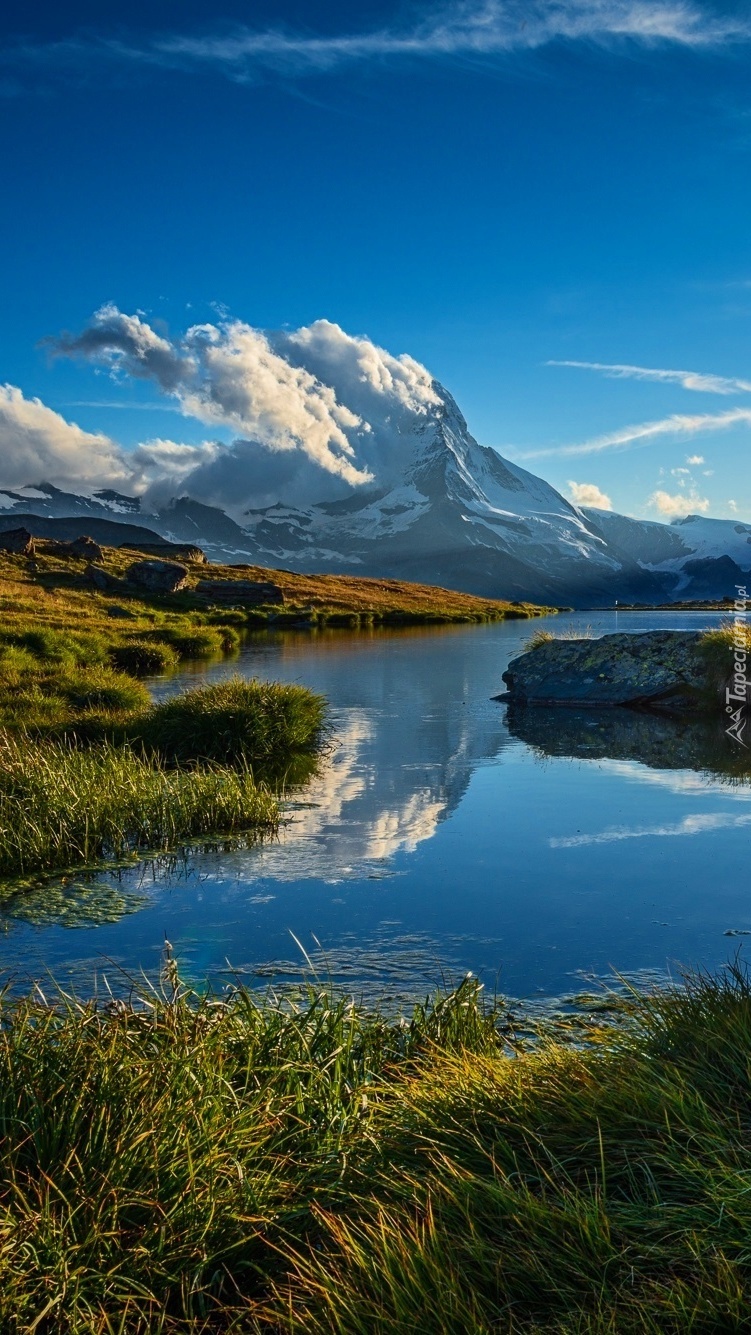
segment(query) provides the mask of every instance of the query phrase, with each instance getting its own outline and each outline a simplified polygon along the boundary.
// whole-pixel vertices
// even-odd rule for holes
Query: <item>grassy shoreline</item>
[[[37,729],[44,734],[81,731],[89,721],[94,735],[101,723],[147,708],[149,696],[141,678],[172,671],[185,661],[236,654],[246,634],[261,629],[303,628],[310,634],[329,628],[363,628],[478,623],[509,618],[533,618],[555,609],[481,598],[422,585],[338,576],[310,576],[245,567],[225,567],[185,560],[189,587],[170,595],[147,594],[125,580],[138,551],[105,548],[98,566],[112,586],[102,591],[87,577],[88,561],[62,552],[60,543],[38,541],[33,559],[0,552],[0,727]],[[270,607],[242,605],[243,583],[272,577],[282,591],[284,604]],[[238,588],[238,606],[214,605],[199,597],[194,587],[207,575]]]
[[[276,829],[280,814],[276,793],[288,777],[300,777],[314,765],[324,723],[324,700],[301,686],[235,679],[193,690],[142,710],[106,715],[95,723],[89,715],[62,740],[0,730],[0,878],[119,860],[140,850],[168,850],[199,836],[238,834],[253,828]]]
[[[262,1332],[352,1335],[490,1335],[496,1332],[677,1332],[744,1329],[751,1293],[748,1107],[751,1101],[751,987],[738,969],[651,997],[631,996],[618,1025],[579,1025],[568,1040],[542,1035],[531,1047],[515,1041],[502,1008],[485,1005],[472,979],[399,1021],[363,1011],[346,1000],[313,990],[296,1005],[257,1001],[242,991],[200,999],[184,993],[168,949],[161,994],[99,1007],[69,999],[4,1001],[0,1021],[0,1327],[11,1332]]]

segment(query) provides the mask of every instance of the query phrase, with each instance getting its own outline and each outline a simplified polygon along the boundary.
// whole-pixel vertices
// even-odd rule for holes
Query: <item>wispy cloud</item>
[[[549,360],[546,365],[589,370],[603,373],[610,378],[626,379],[676,384],[687,390],[725,395],[751,392],[751,381],[688,370],[649,368],[627,364],[606,364],[594,362],[567,360]]]
[[[575,456],[593,454],[613,449],[625,449],[632,445],[647,444],[664,436],[692,436],[700,433],[731,428],[740,425],[751,426],[751,409],[736,408],[719,414],[675,414],[663,419],[627,426],[616,431],[596,437],[582,443],[559,447],[551,447],[524,453],[516,453],[515,458],[526,460],[552,456]]]
[[[85,399],[81,400],[72,400],[61,405],[67,408],[74,408],[81,407],[113,410],[136,411],[160,411],[181,414],[181,409],[176,405],[169,403],[154,401],[139,401],[98,400]]]
[[[101,68],[101,61],[193,69],[199,66],[211,68],[235,80],[249,81],[266,71],[289,76],[326,73],[351,64],[398,59],[482,58],[535,50],[556,42],[611,44],[626,41],[644,46],[672,45],[690,49],[716,48],[751,41],[751,19],[718,11],[686,0],[537,0],[531,4],[520,0],[468,0],[429,12],[410,25],[393,25],[359,32],[319,35],[283,27],[256,29],[244,26],[207,35],[169,34],[144,42],[73,36],[49,45],[18,45],[3,54],[17,77],[22,65],[51,66],[79,65],[94,56]]]
[[[722,813],[701,813],[687,816],[680,821],[670,825],[642,827],[617,827],[597,833],[555,838],[549,840],[550,846],[557,848],[572,848],[614,843],[630,839],[650,837],[681,837],[713,832],[725,829],[742,827],[751,824],[751,815],[734,816]]]

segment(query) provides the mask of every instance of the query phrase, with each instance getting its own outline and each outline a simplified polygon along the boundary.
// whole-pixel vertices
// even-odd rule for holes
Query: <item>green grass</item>
[[[590,624],[584,627],[567,627],[560,631],[552,631],[544,627],[538,627],[526,642],[524,648],[527,652],[540,647],[554,640],[562,640],[571,641],[588,640],[594,638],[593,630]]]
[[[736,644],[745,649],[746,653],[751,653],[751,623],[740,621],[737,625],[729,618],[718,627],[705,633],[702,640],[702,649],[707,668],[708,690],[713,700],[721,697],[724,704],[724,689],[729,683],[734,671],[734,661],[733,648]]]
[[[302,686],[233,677],[226,681],[184,692],[152,707],[142,718],[135,720],[131,730],[132,738],[171,762],[216,761],[225,764],[248,764],[268,776],[270,769],[283,769],[296,756],[315,753],[320,743],[325,713],[325,700]]]
[[[186,660],[217,657],[237,651],[241,641],[237,629],[231,625],[203,625],[190,628],[174,629],[167,628],[159,633],[175,651],[179,658]]]
[[[166,849],[200,835],[235,833],[259,825],[274,828],[278,819],[278,807],[272,795],[257,786],[247,768],[194,768],[188,771],[163,766],[155,758],[146,759],[129,747],[102,743],[78,749],[64,742],[36,742],[26,736],[0,735],[0,876],[12,876],[89,864],[104,859],[118,859],[139,849]]]
[[[304,1332],[309,1335],[491,1335],[501,1332],[671,1333],[746,1330],[751,1293],[751,988],[738,970],[651,998],[633,998],[625,1023],[573,1031],[575,1038],[514,1047],[472,982],[405,1021],[366,1013],[323,992],[286,1006],[238,992],[202,1000],[183,995],[169,949],[164,962],[163,990],[133,1004],[82,1005],[70,998],[5,1000],[0,1028],[0,1329],[54,1332]]]
[[[160,675],[174,669],[179,662],[179,655],[173,644],[144,638],[129,641],[112,649],[110,656],[115,667],[121,671],[137,677]]]
[[[0,644],[0,727],[48,730],[64,728],[77,722],[87,726],[93,715],[99,716],[102,712],[123,715],[147,708],[150,698],[146,687],[129,675],[99,662],[87,666],[67,656],[58,659],[37,657],[28,645]]]

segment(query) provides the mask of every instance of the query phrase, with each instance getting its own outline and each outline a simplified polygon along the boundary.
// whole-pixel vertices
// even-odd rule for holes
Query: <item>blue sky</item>
[[[296,329],[322,318],[424,364],[454,394],[476,437],[544,476],[568,496],[570,482],[599,488],[619,511],[660,519],[693,510],[751,521],[751,372],[748,331],[751,314],[751,6],[600,0],[437,4],[227,3],[85,4],[5,5],[0,63],[0,143],[6,192],[3,208],[2,355],[0,378],[89,432],[132,447],[156,437],[189,446],[230,432],[179,411],[153,384],[73,359],[51,358],[41,340],[85,327],[106,302],[140,318],[159,334],[177,336],[189,326],[234,318],[258,329]]]

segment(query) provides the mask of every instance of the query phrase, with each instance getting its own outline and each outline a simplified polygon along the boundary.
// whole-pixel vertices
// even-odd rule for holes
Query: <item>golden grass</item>
[[[285,609],[270,609],[273,618],[310,611],[390,617],[483,620],[535,616],[554,609],[501,599],[489,599],[423,584],[345,575],[306,575],[251,566],[230,566],[189,563],[190,587],[183,593],[166,598],[149,599],[137,596],[99,593],[84,577],[86,561],[61,557],[55,550],[55,544],[39,541],[35,561],[0,553],[0,611],[12,620],[32,620],[53,628],[116,632],[122,641],[138,634],[189,622],[203,626],[208,615],[190,592],[201,579],[274,581],[285,594]],[[122,578],[139,553],[104,547],[103,568],[114,577]],[[118,602],[134,614],[134,618],[116,624],[106,610]],[[213,618],[237,624],[237,613],[216,611]]]

